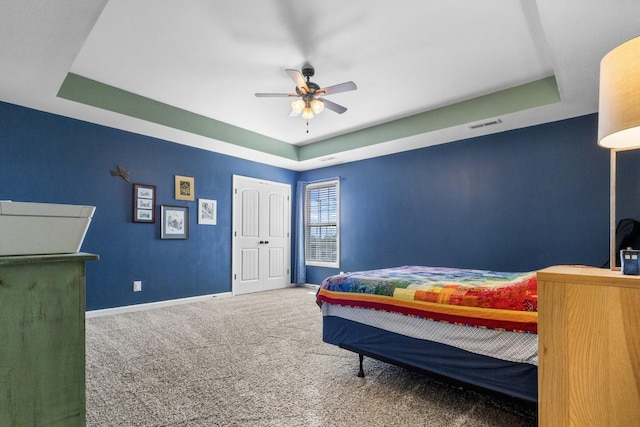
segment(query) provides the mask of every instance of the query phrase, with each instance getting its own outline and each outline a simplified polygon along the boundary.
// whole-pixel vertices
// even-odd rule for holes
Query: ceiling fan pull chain
[[[309,133],[308,126],[309,124],[308,119],[306,123],[307,128],[306,133],[308,134]]]

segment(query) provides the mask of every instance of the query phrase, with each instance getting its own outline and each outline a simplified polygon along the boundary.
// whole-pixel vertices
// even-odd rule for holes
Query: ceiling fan
[[[326,99],[322,98],[324,96],[358,89],[356,84],[351,81],[323,88],[309,79],[316,73],[314,69],[309,63],[305,63],[302,68],[301,72],[294,69],[287,69],[285,70],[296,85],[295,89],[296,93],[255,93],[255,97],[295,97],[300,98],[293,102],[289,116],[297,116],[301,114],[304,119],[311,119],[316,114],[320,113],[325,107],[339,114],[345,113],[347,108]]]

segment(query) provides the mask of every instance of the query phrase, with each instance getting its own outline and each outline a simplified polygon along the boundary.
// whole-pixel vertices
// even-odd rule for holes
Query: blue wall
[[[309,181],[336,176],[341,176],[341,271],[350,271],[412,264],[517,271],[528,271],[556,264],[582,264],[600,266],[608,260],[609,225],[609,152],[597,146],[597,115],[578,118],[401,153],[302,173],[300,179]],[[316,283],[339,269],[307,268],[307,282]]]
[[[307,268],[307,282],[317,283],[332,273],[410,264],[434,265],[514,271],[532,270],[556,264],[582,264],[600,266],[608,259],[609,225],[609,152],[596,146],[597,116],[593,115],[326,168],[298,173],[0,102],[0,199],[95,205],[97,209],[82,250],[99,254],[101,260],[87,264],[87,308],[95,309],[231,291],[231,210],[232,174],[237,174],[291,184],[294,192],[297,179],[314,180],[341,175],[341,269]],[[157,185],[157,204],[189,205],[191,226],[188,241],[159,240],[159,225],[131,223],[132,184],[108,173],[119,164],[131,170],[132,182]],[[636,185],[623,185],[640,180],[640,154],[623,152],[619,166],[618,181],[623,201],[618,217],[635,217],[640,208]],[[175,174],[195,177],[196,197],[218,200],[218,226],[199,226],[196,221],[196,202],[175,201],[173,192]],[[132,293],[132,280],[143,280],[143,292]]]
[[[617,220],[625,218],[633,218],[640,221],[640,189],[638,185],[640,182],[640,150],[617,152],[617,174],[616,178],[618,191],[616,193],[616,214]]]
[[[29,201],[94,205],[96,211],[81,250],[100,255],[100,260],[87,263],[87,306],[89,310],[231,291],[231,247],[232,175],[236,174],[290,184],[295,192],[296,172],[205,151],[135,134],[3,103],[0,104],[0,200]],[[190,207],[190,235],[188,240],[160,240],[159,221],[154,224],[132,223],[132,182],[157,185],[157,205],[177,205]],[[215,199],[218,203],[218,226],[197,225],[197,198]],[[195,177],[195,202],[174,200],[174,174]],[[109,174],[119,163],[131,172],[131,183]],[[132,280],[143,280],[143,291],[133,293]]]

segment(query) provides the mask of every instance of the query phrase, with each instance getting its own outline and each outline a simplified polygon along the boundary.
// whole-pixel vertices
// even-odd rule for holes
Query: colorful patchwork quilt
[[[325,303],[393,312],[432,320],[477,327],[520,332],[537,333],[537,283],[536,272],[513,273],[438,267],[406,266],[400,267],[349,273],[333,276],[324,280],[317,294],[318,304]]]

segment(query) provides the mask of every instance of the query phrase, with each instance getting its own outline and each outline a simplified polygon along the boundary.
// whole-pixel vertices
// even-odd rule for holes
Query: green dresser
[[[98,259],[97,255],[82,253],[69,254],[14,256],[0,256],[0,426],[85,426],[85,261]]]

